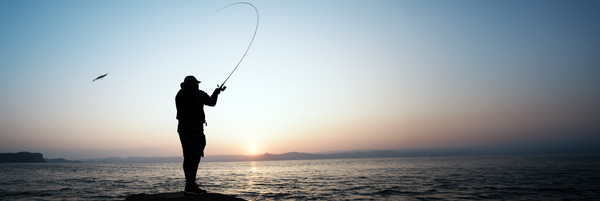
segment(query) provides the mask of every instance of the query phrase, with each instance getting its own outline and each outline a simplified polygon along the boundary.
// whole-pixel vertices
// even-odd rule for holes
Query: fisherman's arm
[[[218,93],[216,89],[211,96],[204,92],[199,90],[197,93],[198,100],[199,99],[202,103],[200,104],[211,106],[215,106],[217,102],[219,91]]]

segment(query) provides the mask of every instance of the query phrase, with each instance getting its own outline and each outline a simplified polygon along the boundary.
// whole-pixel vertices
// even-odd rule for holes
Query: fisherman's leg
[[[186,183],[190,180],[195,180],[195,176],[191,178],[190,172],[191,174],[190,167],[190,160],[193,155],[192,142],[193,141],[189,138],[192,133],[186,132],[181,132],[183,133],[179,133],[180,140],[182,145],[183,157],[184,158],[183,163],[183,169],[186,181]]]
[[[193,140],[191,141],[193,142],[190,154],[191,156],[189,161],[187,161],[189,165],[188,166],[189,170],[188,168],[189,176],[194,179],[186,181],[189,184],[195,184],[195,180],[197,173],[198,167],[201,159],[204,155],[204,149],[206,145],[206,142],[205,137],[202,131],[197,131],[199,132],[194,133],[191,135]]]

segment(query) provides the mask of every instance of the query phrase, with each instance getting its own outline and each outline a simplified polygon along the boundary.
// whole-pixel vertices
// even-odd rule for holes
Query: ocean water
[[[572,154],[570,155],[524,155],[391,158],[310,160],[239,162],[201,162],[197,182],[210,192],[220,193],[250,200],[596,200],[600,199],[600,154]],[[131,194],[176,192],[183,190],[184,178],[180,163],[146,163],[114,164],[84,163],[82,164],[0,164],[0,200],[122,200]]]

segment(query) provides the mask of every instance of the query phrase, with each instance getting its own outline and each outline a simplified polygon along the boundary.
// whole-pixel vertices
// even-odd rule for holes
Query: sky
[[[600,1],[531,0],[527,1],[505,0],[407,1],[332,1],[249,1],[258,9],[260,18],[257,35],[246,57],[226,84],[228,88],[220,95],[216,107],[205,107],[208,125],[205,129],[208,155],[247,155],[267,153],[305,152],[314,153],[339,150],[492,147],[549,148],[564,151],[600,145],[600,30]],[[223,82],[239,61],[251,40],[257,20],[255,11],[250,5],[240,4],[216,11],[236,1],[174,1],[58,0],[54,1],[0,0],[0,152],[30,151],[43,153],[44,157],[73,159],[140,156],[181,156],[174,98],[185,76],[194,74],[201,82],[200,89],[210,93]],[[109,73],[105,78],[92,82],[95,77]]]

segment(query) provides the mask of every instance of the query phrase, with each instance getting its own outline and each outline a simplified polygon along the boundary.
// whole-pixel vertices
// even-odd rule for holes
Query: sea
[[[600,154],[556,154],[554,155],[507,155],[386,158],[267,161],[235,162],[201,162],[198,172],[197,183],[209,192],[219,193],[249,200],[600,200]],[[181,163],[87,163],[69,164],[49,163],[23,164],[0,164],[0,200],[123,200],[130,195],[144,193],[148,194],[178,192],[184,189],[184,178]]]

